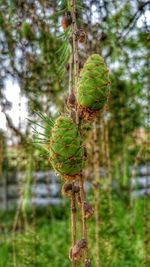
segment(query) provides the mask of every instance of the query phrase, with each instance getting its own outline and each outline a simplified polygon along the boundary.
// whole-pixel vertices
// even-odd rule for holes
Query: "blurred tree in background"
[[[137,0],[133,1],[97,1],[88,0],[84,1],[79,1],[81,8],[78,15],[80,19],[80,27],[84,29],[87,33],[87,45],[81,49],[81,58],[85,59],[89,51],[93,51],[101,52],[105,58],[110,70],[112,79],[112,90],[110,102],[110,122],[111,141],[115,144],[112,153],[120,148],[130,134],[140,127],[146,127],[148,110],[147,110],[149,95],[149,80],[148,76],[150,43],[149,36],[149,1],[141,1]],[[65,12],[65,1],[11,1],[1,0],[0,17],[0,87],[0,102],[9,126],[14,129],[8,117],[7,110],[10,105],[5,96],[5,83],[7,79],[12,79],[19,83],[22,95],[26,96],[28,104],[28,111],[32,116],[36,110],[40,110],[53,116],[53,111],[59,110],[60,111],[64,110],[63,100],[67,86],[67,71],[60,72],[60,58],[62,55],[62,50],[58,51],[65,41],[60,21]],[[67,68],[67,64],[65,64],[61,67]]]

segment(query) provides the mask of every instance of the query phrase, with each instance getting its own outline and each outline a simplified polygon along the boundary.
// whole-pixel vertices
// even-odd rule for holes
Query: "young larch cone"
[[[71,118],[67,116],[61,116],[56,119],[56,120],[52,129],[51,128],[50,144],[49,148],[50,154],[50,161],[53,167],[57,173],[61,175],[63,179],[68,180],[76,179],[80,173],[81,169],[82,169],[83,163],[84,149],[82,143],[82,139],[75,124]]]
[[[80,117],[86,120],[92,119],[97,113],[100,109],[102,109],[105,104],[107,100],[110,86],[109,73],[109,72],[105,64],[103,59],[100,55],[96,54],[94,54],[90,56],[89,57],[85,63],[80,73],[78,84],[77,97],[77,101],[79,109],[80,115]]]

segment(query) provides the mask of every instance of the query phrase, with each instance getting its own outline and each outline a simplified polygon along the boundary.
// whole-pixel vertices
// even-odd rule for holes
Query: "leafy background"
[[[137,154],[143,141],[149,136],[150,90],[149,68],[150,64],[150,2],[137,0],[132,1],[124,0],[109,1],[105,0],[80,0],[78,4],[78,26],[87,32],[87,41],[85,46],[81,46],[80,53],[81,63],[83,63],[90,52],[97,52],[103,55],[110,70],[111,82],[111,94],[109,104],[108,125],[110,157],[113,177],[118,179],[119,189],[113,193],[113,214],[110,219],[108,213],[107,195],[104,189],[101,194],[100,212],[101,216],[100,225],[100,266],[127,267],[149,266],[150,258],[145,266],[143,261],[144,255],[144,199],[137,199],[133,210],[128,210],[129,198],[127,189],[131,175],[129,167],[135,163]],[[38,120],[35,111],[41,111],[54,118],[58,112],[66,112],[66,104],[64,100],[67,94],[68,84],[68,42],[69,30],[64,33],[61,27],[61,19],[66,10],[66,1],[44,0],[29,1],[15,0],[0,0],[0,106],[7,122],[7,132],[0,130],[0,170],[1,176],[9,171],[22,170],[26,171],[26,165],[32,154],[32,170],[48,170],[50,166],[46,156],[36,147],[31,143],[31,124],[28,120],[24,127],[16,126],[9,114],[12,103],[6,98],[6,82],[10,80],[15,81],[20,87],[21,96],[25,96],[27,101],[28,117]],[[0,266],[52,266],[70,266],[67,254],[70,241],[69,227],[70,223],[68,202],[64,207],[50,208],[51,213],[37,209],[35,219],[37,225],[34,229],[33,211],[29,210],[27,214],[28,225],[25,231],[19,231],[15,233],[15,247],[18,263],[14,264],[13,236],[12,227],[16,211],[1,212],[1,231]],[[93,217],[89,224],[89,238],[92,266],[95,266],[95,222]],[[143,156],[138,159],[138,164],[145,164],[149,167],[149,145],[147,145]],[[91,189],[88,197],[92,203],[94,193]],[[139,138],[139,129],[144,129],[144,137]],[[14,144],[10,154],[9,140]],[[149,197],[148,200],[147,218],[149,222]],[[15,163],[11,160],[13,152]],[[148,254],[150,249],[148,244]]]

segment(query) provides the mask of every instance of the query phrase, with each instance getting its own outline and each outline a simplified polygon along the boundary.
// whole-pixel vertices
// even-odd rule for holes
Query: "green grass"
[[[27,266],[32,267],[36,266],[37,267],[70,267],[70,262],[68,258],[68,252],[71,244],[70,229],[70,224],[69,203],[64,206],[53,208],[48,211],[44,209],[37,210],[36,215],[36,231],[33,230],[32,223],[32,213],[29,211],[27,215],[29,223],[26,231],[16,232],[15,235],[15,255],[13,251],[13,235],[10,230],[14,216],[14,212],[5,213],[1,213],[0,216],[1,221],[5,227],[5,233],[1,233],[0,238],[0,267],[9,267],[13,266],[13,256],[16,255],[17,267],[23,267]],[[115,196],[113,199],[113,215],[111,219],[108,214],[107,199],[106,195],[104,195],[101,202],[100,217],[100,257],[101,267],[143,267],[143,257],[144,253],[143,248],[143,200],[139,199],[136,203],[134,211],[130,214],[124,201]],[[89,245],[90,257],[92,262],[91,267],[95,267],[95,252],[96,248],[95,243],[95,223],[94,217],[88,221],[89,237]],[[131,226],[134,226],[135,233],[131,237]],[[77,225],[78,232],[80,228],[80,222]],[[150,256],[150,245],[147,252]],[[148,205],[149,203],[148,210],[150,207],[150,199]],[[79,267],[84,265],[80,263]],[[92,196],[89,197],[92,201]],[[77,238],[80,238],[79,233]],[[149,230],[150,228],[150,221],[149,223]]]

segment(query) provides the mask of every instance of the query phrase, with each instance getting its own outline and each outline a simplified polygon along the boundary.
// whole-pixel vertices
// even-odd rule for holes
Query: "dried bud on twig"
[[[90,261],[91,260],[87,259],[85,261],[85,267],[90,267],[91,263],[90,265]]]
[[[81,204],[81,199],[80,192],[77,197],[77,202],[80,206]]]
[[[93,215],[94,211],[94,210],[90,204],[85,201],[84,204],[85,218],[88,219]],[[78,205],[81,205],[81,198],[79,193],[77,199]]]
[[[85,217],[87,219],[88,219],[93,215],[94,211],[94,210],[89,203],[85,202],[84,203]]]
[[[84,30],[82,29],[78,29],[80,30],[77,30],[76,34],[76,38],[80,43],[84,43],[86,40],[86,34]]]
[[[87,154],[87,150],[85,146],[84,149],[84,160],[86,160],[88,155]]]
[[[62,187],[62,191],[61,192],[64,197],[69,196],[70,196],[70,195],[72,191],[72,190],[76,193],[78,193],[80,189],[78,185],[73,185],[72,183],[66,182]]]
[[[78,241],[76,245],[72,248],[71,249],[69,255],[70,260],[79,260],[83,257],[83,253],[86,246],[86,240],[84,239],[80,239],[82,240]]]
[[[61,22],[62,27],[65,31],[67,28],[67,27],[71,25],[72,21],[71,13],[68,11],[62,19]]]
[[[68,196],[68,193],[69,195],[71,190],[72,192],[72,183],[70,183],[66,182],[62,187],[62,188],[61,192],[64,197]]]
[[[71,95],[70,93],[67,99],[67,103],[68,107],[71,106],[71,107],[74,106],[76,101],[74,93],[72,91]]]
[[[80,189],[81,188],[77,185],[74,185],[73,189],[75,193],[79,193]]]
[[[79,69],[81,70],[82,69],[84,65],[84,61],[83,60],[79,62]]]

